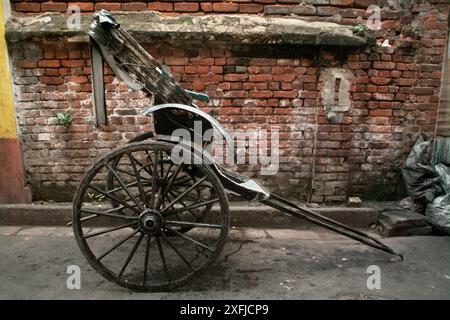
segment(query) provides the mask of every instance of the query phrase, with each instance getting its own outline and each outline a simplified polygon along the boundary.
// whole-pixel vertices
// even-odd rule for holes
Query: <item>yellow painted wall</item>
[[[13,101],[11,76],[8,59],[7,47],[5,37],[5,29],[4,12],[3,1],[0,0],[0,138],[17,138],[16,131],[15,113]]]

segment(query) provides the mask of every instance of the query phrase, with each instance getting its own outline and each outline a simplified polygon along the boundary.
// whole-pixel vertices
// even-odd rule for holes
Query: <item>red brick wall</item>
[[[360,15],[364,15],[366,10],[369,5],[374,4],[384,5],[388,2],[385,0],[231,0],[227,1],[219,0],[211,0],[207,1],[195,0],[131,1],[127,0],[105,1],[70,1],[58,0],[54,1],[36,0],[11,0],[14,4],[13,9],[18,12],[33,13],[37,13],[45,11],[64,12],[67,10],[67,6],[73,4],[78,5],[83,12],[92,12],[95,10],[106,9],[112,11],[135,11],[152,10],[170,14],[187,13],[209,14],[232,13],[247,13],[252,14],[265,13],[274,13],[282,15],[293,13],[301,15],[314,16],[331,16],[338,13],[345,18],[354,18]],[[429,1],[433,4],[447,4],[446,0]],[[299,4],[303,4],[303,8],[293,10],[294,7],[298,7]],[[396,2],[408,2],[408,0],[399,0]]]
[[[206,92],[214,99],[211,106],[200,105],[228,128],[248,128],[275,126],[280,127],[280,172],[274,176],[259,176],[257,166],[241,165],[239,170],[259,179],[271,190],[304,201],[310,197],[317,202],[344,201],[346,196],[357,195],[365,197],[393,197],[398,193],[401,180],[399,169],[419,131],[434,134],[442,66],[448,26],[448,0],[413,1],[390,1],[395,5],[389,9],[384,0],[304,0],[305,5],[299,7],[294,0],[241,0],[237,1],[180,1],[142,2],[122,1],[98,3],[78,2],[83,11],[105,8],[113,10],[158,10],[165,14],[195,14],[242,13],[290,15],[294,12],[303,19],[335,21],[347,24],[356,24],[359,16],[366,19],[365,8],[374,2],[383,7],[382,29],[375,34],[381,40],[390,39],[391,48],[371,47],[352,50],[320,47],[268,47],[262,48],[207,45],[198,49],[185,44],[153,44],[147,49],[166,64],[186,88]],[[143,94],[129,91],[125,85],[117,82],[111,74],[107,74],[108,124],[105,128],[93,128],[88,47],[83,44],[68,44],[62,39],[40,39],[35,41],[10,44],[11,55],[13,59],[17,109],[28,179],[33,183],[36,197],[47,198],[45,191],[64,188],[75,184],[92,160],[146,128],[148,120],[137,114],[149,101]],[[326,119],[320,97],[321,73],[327,67],[349,68],[355,77],[351,90],[352,105],[340,124],[332,124]],[[66,11],[68,1],[12,1],[14,10],[31,14],[52,10]],[[74,123],[67,129],[57,124],[56,112],[65,111],[75,116]]]

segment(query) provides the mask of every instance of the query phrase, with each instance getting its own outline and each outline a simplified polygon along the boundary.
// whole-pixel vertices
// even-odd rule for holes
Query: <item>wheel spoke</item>
[[[124,189],[120,186],[118,187],[117,187],[113,189],[107,191],[107,193],[111,194],[121,190],[122,190]],[[127,187],[132,187],[138,184],[136,183],[138,182],[132,182],[134,183],[130,183],[125,186]],[[117,168],[114,170],[119,171]]]
[[[161,243],[160,239],[159,237],[155,237],[159,253],[163,265],[164,271],[165,273],[169,283],[170,283],[170,276],[168,270],[167,264],[165,258]]]
[[[171,177],[168,183],[164,189],[156,207],[159,208],[171,187],[175,179],[181,170],[182,164],[180,164],[177,168],[173,175]]]
[[[170,192],[170,189],[169,192],[167,194],[165,198],[167,199],[170,204],[171,198],[170,200],[169,194],[171,195],[175,198],[177,196],[173,196],[174,195]],[[176,216],[179,221],[180,219],[178,215],[179,214],[175,214],[175,216]],[[180,202],[182,201],[180,200],[179,200]]]
[[[80,222],[84,222],[90,220],[99,216],[98,212],[95,213],[90,215],[79,219]],[[121,205],[120,207],[109,209],[103,212],[103,215],[113,216],[112,215],[108,214],[115,211],[119,211],[124,209],[123,205],[122,207]],[[122,217],[126,219],[132,219],[132,217],[123,215],[117,215],[118,217]],[[80,212],[85,211],[83,212],[91,213],[86,211],[89,209],[80,209]],[[70,222],[66,225],[69,226],[73,224],[73,222]],[[138,218],[136,217],[135,217],[136,219]]]
[[[163,180],[167,180],[168,177],[170,173],[170,171],[174,165],[174,164],[175,163],[171,162],[167,171],[167,172],[164,177]]]
[[[147,200],[146,195],[143,188],[140,176],[137,170],[136,165],[134,161],[134,157],[133,157],[129,154],[127,154],[129,158],[132,165],[133,171],[135,174],[138,187],[140,195],[145,207],[147,206]]]
[[[127,171],[121,168],[115,167],[114,169],[118,172],[126,174],[130,176],[135,177],[135,174]],[[146,182],[150,183],[152,182],[148,179],[140,175],[139,175],[142,181],[146,181]],[[132,184],[127,184],[127,186],[133,186],[137,183],[130,183]],[[138,171],[139,173],[139,168]]]
[[[106,213],[110,213],[120,211],[127,209],[129,208],[122,206],[124,205],[119,205],[121,206],[111,208],[104,211]],[[137,209],[135,205],[129,205],[133,208]],[[129,201],[130,199],[126,198],[128,199],[123,200],[125,201]],[[133,213],[135,213],[134,211]]]
[[[132,249],[120,271],[118,277],[120,277],[122,276],[135,253],[139,246],[145,234],[141,233],[138,239]]]
[[[151,178],[153,175],[152,170],[153,169],[149,168],[149,164],[144,165],[140,163],[136,158],[135,160],[139,165],[138,172],[142,172],[140,171],[143,170],[148,173],[148,174]]]
[[[135,162],[139,164],[140,168],[139,167],[138,172],[143,169],[145,171],[151,176],[153,176],[152,170],[148,167],[151,161],[148,164],[144,165],[138,160],[137,159],[133,157]],[[147,160],[149,156],[148,152],[146,152],[148,157],[147,156]]]
[[[156,202],[156,194],[158,187],[157,179],[158,180],[157,174],[158,176],[157,167],[157,154],[155,151],[155,159],[152,164],[152,170],[154,174],[152,176],[152,192],[151,207],[154,208],[155,208]]]
[[[165,214],[166,216],[179,213],[186,211],[189,211],[195,209],[199,207],[205,206],[219,201],[218,197],[214,199],[198,203],[181,208],[172,210],[173,211],[167,211]]]
[[[145,167],[147,167],[151,164],[153,164],[153,161],[151,156],[149,152],[147,150],[145,151],[147,160],[147,165]],[[153,176],[153,173],[150,175]],[[143,168],[142,164],[140,164]]]
[[[164,226],[166,229],[187,240],[192,242],[201,247],[213,253],[214,249],[212,249],[206,245],[190,237],[185,234],[178,232],[177,230],[173,229],[168,226]]]
[[[101,194],[116,202],[133,211],[138,214],[140,214],[140,212],[133,207],[126,203],[117,199],[109,194],[103,191],[98,188],[91,185],[88,186],[88,187]]]
[[[160,156],[160,166],[161,174],[159,175],[161,178],[164,177],[164,164],[163,153],[161,152],[159,152]]]
[[[180,196],[181,192],[177,190],[173,189],[169,191],[175,199],[179,194]],[[201,199],[197,198],[196,198],[191,195],[188,194],[184,197],[188,198],[192,200],[198,201]]]
[[[135,230],[132,232],[124,238],[115,244],[96,259],[99,261],[102,259],[117,248],[121,245],[128,240],[138,232],[139,232],[139,230]]]
[[[111,172],[122,187],[124,190],[138,207],[139,209],[143,210],[143,208],[132,193],[129,190],[126,186],[122,179],[119,176],[115,170],[108,164],[106,164],[106,166],[110,172]]]
[[[183,175],[185,176],[182,176],[176,179],[174,185],[177,186],[184,186],[184,183],[191,181],[191,176],[187,175]]]
[[[188,205],[184,203],[184,201],[180,199],[178,202],[184,207],[187,207]],[[198,220],[199,218],[192,210],[188,210],[195,218],[196,219]],[[176,196],[173,192],[169,191],[170,194],[175,198]],[[178,215],[176,213],[176,215],[178,219]],[[199,201],[199,199],[195,199],[198,201]]]
[[[111,208],[105,211],[107,213],[109,213],[119,211],[126,209],[127,208],[122,205],[119,206],[115,208]],[[126,201],[128,201],[131,199],[126,199]],[[133,208],[136,206],[132,206]]]
[[[161,234],[163,238],[167,243],[177,254],[185,263],[189,268],[191,271],[195,271],[194,270],[191,265],[187,260],[181,253],[171,242],[168,238],[166,234],[163,231]]]
[[[129,227],[138,223],[135,221],[122,225],[109,229],[97,232],[83,236],[83,239],[91,238],[92,237],[107,233],[122,229]]]
[[[207,177],[203,177],[203,178],[199,180],[195,183],[192,186],[182,193],[177,197],[173,200],[172,201],[168,206],[161,210],[161,213],[163,213],[180,199],[182,198],[191,191],[199,184],[205,180],[206,178]]]
[[[131,200],[132,200],[132,199],[128,197],[129,198],[127,198],[122,201],[127,202]],[[152,191],[147,191],[145,193],[147,197],[151,192]],[[136,207],[136,205],[131,205],[132,207]],[[123,207],[118,210],[122,210],[124,209]],[[119,208],[113,208],[116,210]],[[112,210],[111,208],[110,210]]]
[[[148,267],[149,253],[151,237],[152,236],[148,235],[147,236],[146,252],[145,255],[144,269],[143,280],[143,285],[146,285],[147,277]]]
[[[80,212],[87,213],[89,213],[96,216],[106,216],[110,217],[119,218],[130,220],[136,220],[139,218],[136,216],[130,216],[115,214],[106,212],[98,211],[90,209],[80,209]],[[89,219],[84,219],[87,220]],[[89,217],[91,217],[90,215]],[[88,218],[87,216],[86,218]]]
[[[170,224],[184,226],[189,226],[202,228],[206,228],[221,229],[222,227],[221,225],[215,224],[200,223],[194,222],[175,221],[171,220],[165,220],[166,225],[167,224]]]

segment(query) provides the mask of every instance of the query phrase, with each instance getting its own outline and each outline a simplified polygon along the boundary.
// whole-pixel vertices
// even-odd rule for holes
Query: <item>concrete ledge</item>
[[[365,38],[354,35],[350,27],[328,22],[314,22],[291,18],[267,17],[252,15],[228,15],[182,16],[173,17],[163,16],[151,11],[146,12],[113,12],[113,17],[127,29],[139,42],[148,43],[157,40],[196,41],[200,43],[215,41],[224,42],[228,44],[271,45],[306,45],[361,46],[366,44]],[[67,25],[68,15],[57,13],[48,13],[38,16],[25,16],[15,15],[6,22],[6,37],[9,42],[16,42],[38,37],[70,37],[68,41],[79,42],[84,42],[88,40],[86,33],[92,20],[92,15],[82,15],[80,30],[69,29]]]
[[[71,221],[72,207],[70,203],[60,203],[58,204],[0,204],[0,225],[28,225],[51,226],[62,226]],[[288,217],[276,210],[266,206],[260,205],[250,205],[243,203],[231,203],[230,207],[231,225],[237,227],[293,229],[302,229],[313,226],[309,223],[300,219]],[[352,227],[367,228],[376,222],[377,216],[377,210],[369,208],[327,207],[313,208],[314,211]]]

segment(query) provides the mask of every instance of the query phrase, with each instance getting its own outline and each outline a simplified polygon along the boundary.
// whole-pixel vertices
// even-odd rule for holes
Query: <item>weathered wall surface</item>
[[[298,199],[319,202],[343,201],[349,195],[384,198],[395,197],[401,183],[399,169],[419,131],[434,135],[448,26],[448,0],[379,0],[241,0],[237,1],[188,1],[135,2],[123,1],[98,3],[88,2],[77,3],[86,15],[95,9],[123,10],[156,10],[166,15],[240,13],[281,16],[354,25],[368,18],[365,8],[375,3],[383,7],[381,30],[374,33],[380,42],[389,40],[390,47],[370,46],[354,49],[341,47],[311,46],[258,46],[205,43],[200,47],[187,43],[162,42],[145,44],[150,53],[164,62],[187,89],[207,92],[214,99],[210,106],[201,105],[228,128],[249,128],[278,126],[280,130],[280,171],[274,176],[259,176],[258,166],[241,165],[239,170],[259,179],[271,190]],[[33,184],[36,199],[68,195],[94,158],[119,145],[148,127],[148,120],[138,114],[149,102],[140,92],[131,92],[110,73],[106,75],[107,89],[108,126],[95,129],[92,115],[89,55],[87,43],[73,43],[64,38],[52,37],[9,43],[10,53],[13,60],[17,113],[28,180]],[[323,76],[330,67],[352,73],[349,94],[350,106],[343,112],[340,124],[327,119],[322,97]],[[11,1],[16,14],[36,15],[46,11],[66,11],[68,2]],[[69,128],[59,125],[55,115],[62,111],[72,114],[75,120]]]
[[[450,39],[448,39],[447,46],[447,55],[443,70],[443,74],[441,86],[441,90],[439,108],[437,127],[436,131],[438,136],[442,136],[449,137],[450,135]]]

